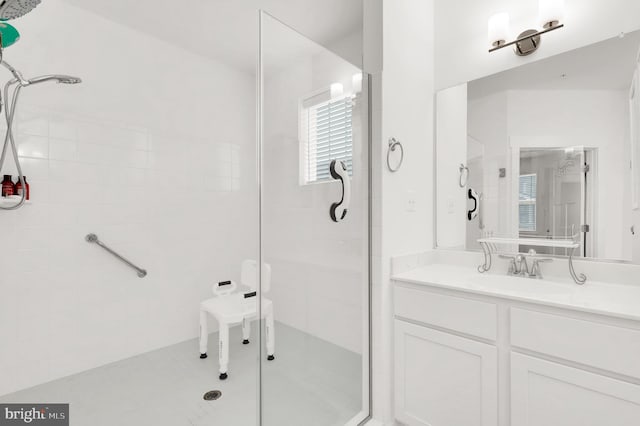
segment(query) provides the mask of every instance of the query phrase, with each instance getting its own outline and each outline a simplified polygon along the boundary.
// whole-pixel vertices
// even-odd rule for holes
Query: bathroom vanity
[[[444,426],[640,426],[640,233],[640,96],[640,29],[562,53],[534,60],[442,90],[436,94],[435,207],[435,250],[409,266],[392,262],[395,384],[395,418],[404,425]]]
[[[481,274],[471,265],[432,263],[394,274],[395,380],[395,417],[405,425],[488,426],[636,426],[640,425],[640,286],[590,281],[581,287],[569,280],[532,279],[502,275],[499,269],[490,274]]]

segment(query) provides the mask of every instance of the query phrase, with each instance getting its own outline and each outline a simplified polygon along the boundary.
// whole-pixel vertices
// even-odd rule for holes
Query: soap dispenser
[[[23,176],[24,185],[25,189],[25,199],[27,202],[30,198],[30,187],[26,176]],[[15,185],[15,193],[20,196],[22,196],[23,189],[22,184],[22,183],[19,178],[18,179]]]
[[[4,175],[4,178],[2,182],[1,196],[6,197],[11,196],[15,194],[15,186],[12,181],[12,176],[10,175]]]

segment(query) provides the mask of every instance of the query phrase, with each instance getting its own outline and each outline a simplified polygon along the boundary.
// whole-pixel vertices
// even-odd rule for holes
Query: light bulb
[[[354,94],[358,94],[362,91],[362,87],[363,79],[362,73],[357,73],[352,76],[352,89]]]
[[[491,46],[496,47],[504,44],[509,37],[509,15],[506,13],[497,13],[490,18],[488,22],[488,36],[489,42]]]
[[[539,22],[542,27],[546,29],[559,25],[564,19],[565,4],[564,0],[539,0]]]
[[[340,83],[332,83],[330,87],[330,93],[331,99],[335,99],[338,98],[343,95],[344,91],[343,85]]]

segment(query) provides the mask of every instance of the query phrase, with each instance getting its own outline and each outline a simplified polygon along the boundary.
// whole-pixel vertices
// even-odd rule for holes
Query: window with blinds
[[[537,174],[529,174],[527,175],[521,175],[519,181],[519,227],[520,231],[526,231],[531,232],[536,231],[536,206],[537,184]]]
[[[301,107],[300,116],[301,162],[301,183],[306,184],[331,180],[329,167],[332,160],[344,161],[351,177],[353,164],[352,159],[352,106],[353,102],[351,96],[347,96],[337,99],[322,99],[329,96],[326,93],[304,100]]]

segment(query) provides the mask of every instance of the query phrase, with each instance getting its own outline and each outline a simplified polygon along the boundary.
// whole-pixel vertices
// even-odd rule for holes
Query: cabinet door
[[[592,373],[579,369],[515,353],[511,353],[511,382],[512,426],[542,425],[547,426],[640,426],[640,386]]]
[[[407,425],[442,426],[493,426],[497,424],[497,349],[493,346],[395,319],[395,412],[397,420]]]

